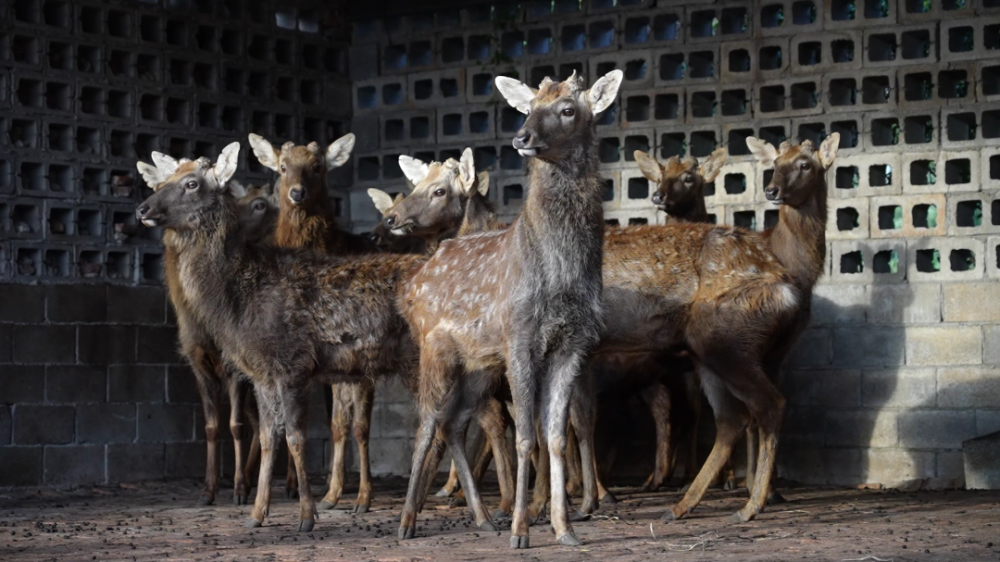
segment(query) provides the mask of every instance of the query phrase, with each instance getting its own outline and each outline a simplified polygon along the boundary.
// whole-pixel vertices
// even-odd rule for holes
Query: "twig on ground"
[[[892,562],[894,559],[882,559],[875,556],[870,555],[862,558],[858,558],[842,559],[842,562],[860,562],[864,561],[885,562]]]

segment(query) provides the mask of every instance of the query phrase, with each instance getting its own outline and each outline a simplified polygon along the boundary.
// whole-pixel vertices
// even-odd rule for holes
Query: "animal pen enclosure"
[[[0,0],[0,487],[44,487],[39,500],[11,491],[17,510],[44,506],[66,488],[180,480],[173,520],[223,509],[219,525],[236,527],[250,508],[219,507],[196,513],[176,506],[198,495],[187,483],[205,474],[205,421],[193,375],[177,348],[177,321],[164,286],[163,229],[141,226],[134,211],[150,192],[135,166],[156,150],[174,157],[216,156],[231,142],[243,143],[235,178],[247,184],[275,181],[244,141],[253,132],[279,146],[286,141],[327,145],[350,132],[357,138],[350,161],[327,178],[339,225],[359,233],[375,230],[381,219],[366,190],[406,194],[412,188],[397,157],[444,161],[471,147],[476,171],[489,173],[489,196],[503,222],[515,220],[529,192],[527,165],[511,142],[525,118],[500,95],[494,79],[507,75],[536,88],[544,77],[584,76],[588,85],[614,69],[625,73],[615,104],[601,116],[596,128],[605,222],[622,226],[664,223],[666,217],[649,201],[656,188],[641,172],[633,152],[704,159],[723,146],[729,158],[703,195],[713,221],[761,232],[778,222],[778,209],[764,195],[774,172],[754,159],[745,141],[755,136],[776,146],[841,135],[836,161],[825,175],[829,189],[824,273],[813,293],[811,321],[784,366],[779,387],[787,401],[778,457],[778,478],[803,484],[939,490],[966,486],[963,441],[1000,431],[1000,4],[995,0],[571,0],[507,2],[383,2],[370,5],[242,0]],[[408,475],[417,421],[412,399],[402,382],[378,385],[371,425],[371,471],[384,477]],[[616,435],[622,483],[648,474],[653,464],[651,424]],[[311,399],[307,472],[325,475],[332,448],[324,401],[318,390]],[[380,487],[381,514],[321,518],[324,533],[350,520],[377,539],[396,534],[387,493],[399,493],[398,483]],[[642,510],[627,502],[620,527],[598,515],[593,539],[649,534]],[[865,499],[867,513],[906,512],[901,499]],[[802,494],[803,511],[850,499],[810,492]],[[914,499],[940,502],[932,513],[946,520],[957,507],[936,493]],[[223,477],[233,478],[233,447],[221,446]],[[887,543],[869,554],[914,555]],[[721,528],[697,527],[704,548]],[[980,540],[970,555],[998,555]],[[162,487],[141,497],[170,503]],[[715,511],[743,503],[721,495]],[[637,495],[635,501],[664,506],[673,502]],[[972,499],[963,509],[996,509]],[[349,467],[359,464],[349,445]]]

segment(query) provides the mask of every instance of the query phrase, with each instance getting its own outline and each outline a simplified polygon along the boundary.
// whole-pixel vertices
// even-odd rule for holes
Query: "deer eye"
[[[804,171],[808,171],[811,167],[810,163],[806,162],[802,162],[800,165],[800,169]]]
[[[689,175],[688,175],[683,180],[685,184],[689,185],[693,183],[693,178]]]
[[[314,163],[312,167],[313,172],[317,172],[316,173],[320,172],[322,167],[320,163]]]
[[[280,167],[280,171],[281,173],[285,173],[286,171],[286,166],[282,164]]]
[[[436,197],[440,197],[444,196],[446,192],[444,188],[439,188],[432,193]]]
[[[197,181],[191,180],[193,181],[189,181],[186,185],[186,189],[190,190],[194,190],[198,189],[199,185]]]
[[[259,200],[256,200],[253,205],[253,209],[256,211],[263,211],[266,207],[264,202]]]
[[[572,108],[566,108],[561,111],[562,116],[567,117],[573,117],[575,114],[575,110]]]

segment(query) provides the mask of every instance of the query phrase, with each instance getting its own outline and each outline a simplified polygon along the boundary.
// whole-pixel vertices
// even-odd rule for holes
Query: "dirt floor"
[[[17,490],[0,492],[0,561],[216,560],[245,562],[299,560],[359,560],[412,562],[428,560],[527,561],[725,560],[830,561],[1000,560],[1000,492],[902,492],[844,489],[785,488],[788,503],[768,511],[749,524],[728,524],[728,516],[743,503],[743,492],[713,491],[689,519],[663,524],[659,515],[680,496],[672,491],[646,495],[627,488],[615,489],[620,503],[603,510],[591,520],[574,525],[583,547],[571,548],[556,545],[547,524],[533,527],[529,551],[508,550],[509,520],[500,521],[501,533],[485,533],[475,529],[463,508],[449,508],[446,500],[432,498],[420,519],[417,539],[397,541],[395,519],[405,493],[405,479],[377,481],[372,512],[360,516],[349,513],[350,503],[321,514],[313,532],[297,534],[297,506],[276,488],[270,516],[261,529],[242,528],[251,508],[232,506],[224,496],[218,506],[196,507],[199,485],[191,481],[73,490]],[[498,502],[496,495],[486,496],[490,506]],[[322,487],[318,481],[313,488],[319,498]]]

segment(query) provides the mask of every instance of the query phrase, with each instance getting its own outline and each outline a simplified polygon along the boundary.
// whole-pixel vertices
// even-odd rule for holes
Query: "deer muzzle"
[[[301,187],[294,187],[289,189],[288,196],[292,203],[297,204],[303,202],[306,198],[307,193],[305,189]]]

